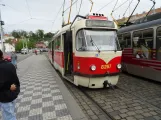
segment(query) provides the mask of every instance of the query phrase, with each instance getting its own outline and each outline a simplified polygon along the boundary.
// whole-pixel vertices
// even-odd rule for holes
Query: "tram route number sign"
[[[86,20],[86,26],[89,27],[106,27],[115,28],[114,22],[105,20]]]
[[[107,64],[105,65],[101,65],[101,69],[107,69],[111,68],[111,64]]]

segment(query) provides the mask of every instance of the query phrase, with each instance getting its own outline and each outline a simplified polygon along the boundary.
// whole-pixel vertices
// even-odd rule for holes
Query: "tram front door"
[[[72,31],[68,31],[63,35],[64,39],[64,60],[65,74],[66,77],[70,77],[71,80],[73,68],[73,56],[72,41]]]

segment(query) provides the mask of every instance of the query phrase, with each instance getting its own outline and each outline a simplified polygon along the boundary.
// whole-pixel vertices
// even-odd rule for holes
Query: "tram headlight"
[[[92,65],[91,68],[92,71],[95,71],[96,70],[96,66],[94,65]]]
[[[120,69],[121,69],[122,65],[121,64],[117,64],[117,68]]]

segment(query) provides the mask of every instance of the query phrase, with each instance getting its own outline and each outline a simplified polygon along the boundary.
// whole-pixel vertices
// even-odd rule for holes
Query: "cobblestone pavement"
[[[86,116],[87,116],[88,120],[108,120],[108,118],[103,114],[102,114],[101,110],[99,110],[97,106],[94,104],[92,102],[88,97],[84,95],[85,94],[81,92],[77,87],[70,83],[64,80],[65,83],[68,88],[74,97],[76,101],[79,105]]]
[[[134,95],[155,106],[161,109],[161,83],[152,81],[153,80],[149,80],[142,78],[132,76],[123,74],[121,74],[120,79],[121,80],[118,84],[119,87],[128,91],[129,93]]]
[[[161,84],[147,81],[141,78],[135,77],[130,76],[125,74],[121,74],[120,77],[118,85],[118,89],[113,90],[109,89],[88,89],[84,88],[84,92],[85,92],[95,101],[108,113],[114,118],[112,119],[121,120],[161,120],[161,108],[160,110],[161,104]],[[98,110],[96,105],[92,103],[90,99],[87,98],[78,88],[73,86],[67,82],[66,84],[72,93],[78,103],[88,118],[90,120],[97,120],[95,119],[102,120],[106,120],[106,117]],[[102,115],[102,118],[98,117]]]
[[[67,106],[63,99],[63,97],[56,82],[56,78],[53,74],[53,69],[49,62],[48,62],[46,57],[42,55],[38,55],[38,56],[33,55],[18,64],[18,70],[17,72],[20,80],[21,86],[21,92],[17,100],[16,106],[16,110],[17,118],[19,120],[72,120],[72,118],[68,111]],[[0,118],[1,120],[1,116],[0,114]]]

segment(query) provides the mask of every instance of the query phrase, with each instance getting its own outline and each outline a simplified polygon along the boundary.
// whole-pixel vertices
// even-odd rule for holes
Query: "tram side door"
[[[63,35],[64,39],[64,61],[65,75],[66,76],[70,75],[71,76],[73,69],[73,56],[72,41],[72,31],[68,31]]]
[[[52,52],[51,50],[52,54],[52,62],[54,62],[54,41],[52,41],[52,46],[51,44],[52,48]]]

